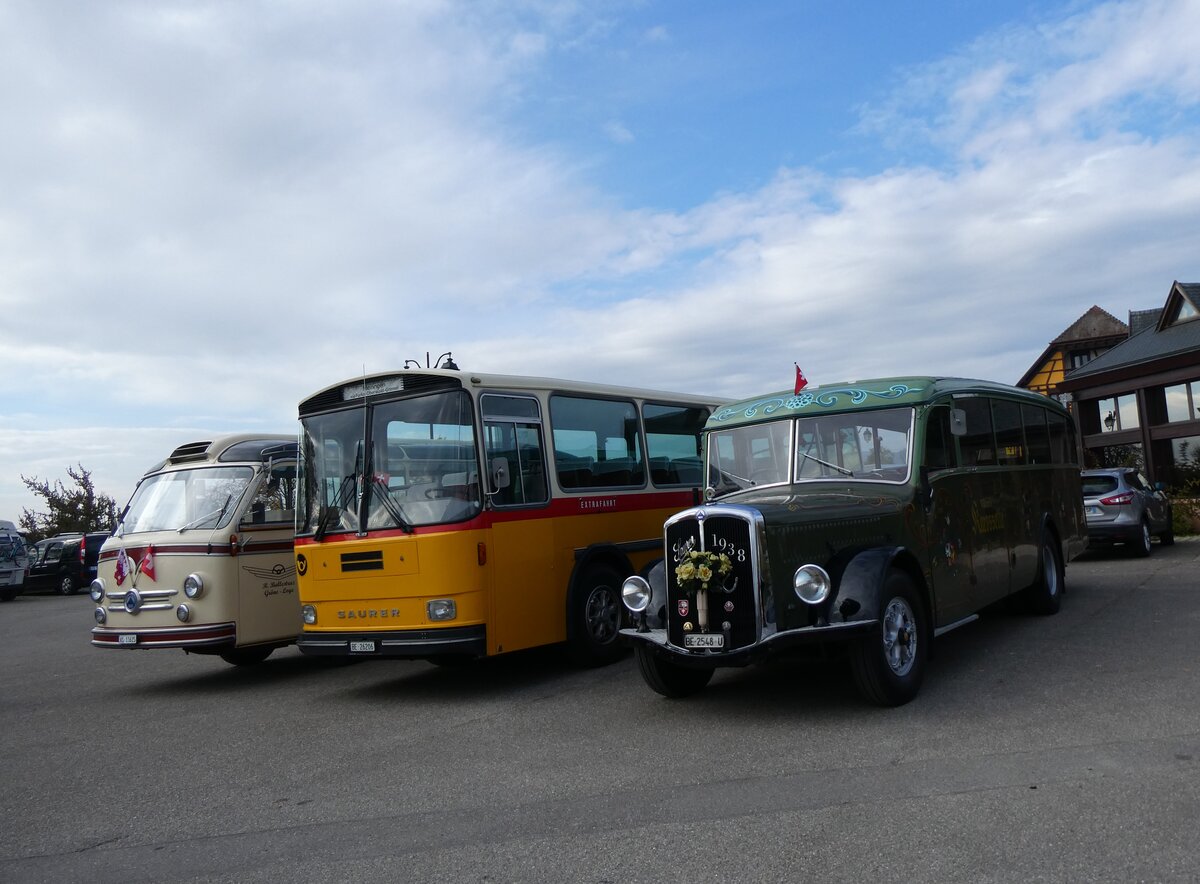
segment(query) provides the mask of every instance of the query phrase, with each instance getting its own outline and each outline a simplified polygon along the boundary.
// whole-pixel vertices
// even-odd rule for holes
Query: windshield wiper
[[[815,457],[805,452],[801,452],[801,458],[812,460],[821,465],[834,470],[846,476],[853,478],[853,472],[848,469]]]
[[[210,519],[215,517],[215,525],[219,523],[233,497],[231,492],[218,510],[209,513],[182,526],[178,529],[178,533],[182,533]]]
[[[345,507],[345,498],[348,490],[352,489],[356,477],[352,474],[344,477],[331,505],[326,506],[313,533],[314,540],[320,541],[329,530],[332,513],[339,512]]]
[[[388,514],[399,527],[408,534],[412,534],[416,531],[413,526],[405,517],[398,504],[393,500],[388,492],[378,482],[372,481],[370,485],[372,495],[378,497]]]

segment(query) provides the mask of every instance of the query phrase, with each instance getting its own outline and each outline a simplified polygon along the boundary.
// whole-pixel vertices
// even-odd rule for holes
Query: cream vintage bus
[[[96,603],[92,642],[96,647],[133,649],[176,648],[192,653],[217,655],[236,666],[262,662],[275,648],[293,643],[300,627],[293,552],[297,448],[295,437],[282,435],[235,435],[183,445],[144,475],[100,555],[97,578],[90,589]]]

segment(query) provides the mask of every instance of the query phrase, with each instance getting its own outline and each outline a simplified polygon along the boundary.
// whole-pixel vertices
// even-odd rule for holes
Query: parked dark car
[[[109,532],[90,532],[86,534],[61,535],[41,541],[34,546],[36,560],[32,554],[25,586],[26,591],[52,590],[62,595],[71,595],[90,586],[91,582],[96,576],[100,548],[109,536]]]
[[[1160,484],[1152,484],[1134,468],[1089,469],[1082,472],[1082,485],[1089,543],[1095,545],[1123,544],[1131,554],[1144,557],[1150,554],[1152,536],[1157,536],[1164,546],[1174,542],[1171,504]]]

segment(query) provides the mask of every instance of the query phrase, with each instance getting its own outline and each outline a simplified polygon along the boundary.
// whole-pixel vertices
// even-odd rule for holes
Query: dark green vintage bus
[[[622,632],[633,645],[641,673],[652,690],[674,698],[702,690],[717,667],[739,666],[822,642],[845,647],[856,683],[866,699],[882,705],[904,704],[918,693],[933,637],[976,619],[980,610],[1013,595],[1032,613],[1054,614],[1060,606],[1066,564],[1087,545],[1073,423],[1060,403],[1015,387],[967,379],[916,377],[869,380],[764,396],[719,408],[705,426],[706,503],[679,513],[665,522],[663,562],[656,569],[626,581],[622,596],[637,625]]]

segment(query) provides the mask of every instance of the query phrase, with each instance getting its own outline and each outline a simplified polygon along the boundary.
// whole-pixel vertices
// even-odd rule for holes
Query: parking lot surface
[[[1200,541],[1187,539],[1136,560],[1117,552],[1092,552],[1068,566],[1064,607],[1053,618],[997,613],[939,638],[921,695],[897,710],[867,707],[838,663],[790,663],[719,672],[706,692],[682,702],[664,699],[646,689],[630,658],[604,669],[576,670],[555,649],[516,654],[454,669],[400,660],[334,666],[287,649],[252,669],[173,651],[99,650],[88,644],[93,605],[87,597],[23,596],[0,610],[0,882],[579,881],[1196,881],[1200,876],[1200,588],[1196,583]]]

